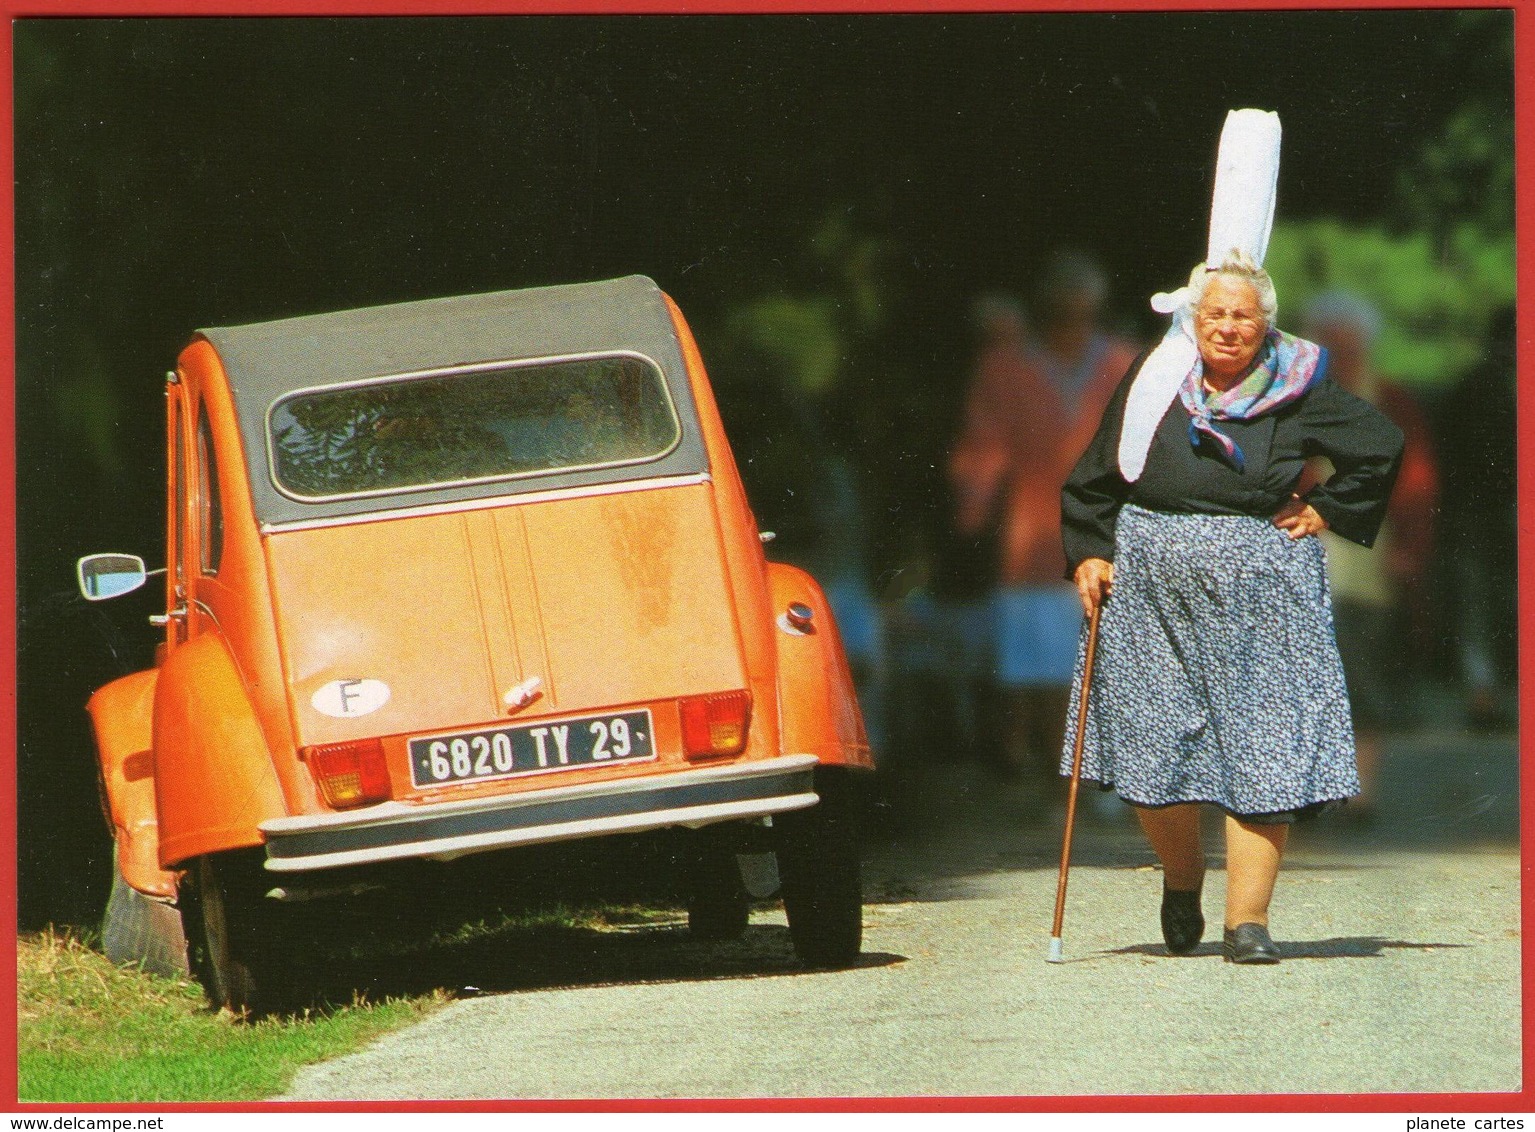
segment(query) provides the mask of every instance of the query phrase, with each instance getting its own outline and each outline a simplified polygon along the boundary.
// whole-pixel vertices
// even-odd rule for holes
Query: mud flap
[[[113,883],[102,926],[103,952],[113,964],[136,966],[148,973],[169,977],[188,977],[187,946],[179,910],[174,906],[151,899],[133,889],[121,876],[114,849],[113,862]]]

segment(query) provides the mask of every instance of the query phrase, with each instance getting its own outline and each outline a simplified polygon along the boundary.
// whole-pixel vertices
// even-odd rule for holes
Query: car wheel
[[[189,966],[214,1009],[225,1008],[240,1017],[259,1017],[281,1008],[286,988],[281,962],[285,950],[282,909],[263,907],[265,886],[259,859],[247,853],[235,852],[195,858],[182,881],[180,903],[187,936]]]
[[[817,772],[815,786],[821,801],[808,809],[777,815],[774,819],[783,899],[795,953],[807,967],[836,968],[851,966],[860,954],[862,938],[862,897],[857,795],[848,772],[824,767]]]
[[[688,849],[686,887],[689,930],[692,938],[703,941],[726,941],[738,939],[745,931],[749,923],[750,903],[733,846],[722,837],[710,836],[711,830],[705,829],[695,835]]]

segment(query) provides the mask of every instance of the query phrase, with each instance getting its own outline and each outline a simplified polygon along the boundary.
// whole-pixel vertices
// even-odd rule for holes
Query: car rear
[[[443,858],[514,844],[760,816],[814,804],[810,756],[780,757],[774,681],[751,672],[709,470],[660,466],[698,429],[689,404],[654,359],[634,350],[614,350],[463,365],[297,388],[274,399],[265,416],[271,483],[290,504],[354,510],[271,524],[264,539],[297,748],[315,782],[316,810],[264,822],[271,870],[308,870],[416,856]]]

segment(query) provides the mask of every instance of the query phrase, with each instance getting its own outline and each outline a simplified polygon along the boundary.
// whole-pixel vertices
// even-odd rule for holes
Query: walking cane
[[[1082,766],[1089,693],[1093,674],[1099,626],[1099,617],[1103,601],[1101,594],[1091,613],[1077,719],[1077,723],[1052,933],[1047,962],[1063,963],[1063,942],[1062,935],[1074,820]]]

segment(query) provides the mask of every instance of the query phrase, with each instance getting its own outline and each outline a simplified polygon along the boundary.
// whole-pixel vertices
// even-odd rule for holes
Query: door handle
[[[163,614],[154,614],[149,616],[148,620],[151,625],[157,627],[165,627],[173,619],[182,620],[186,618],[188,611],[186,604],[181,604]]]

